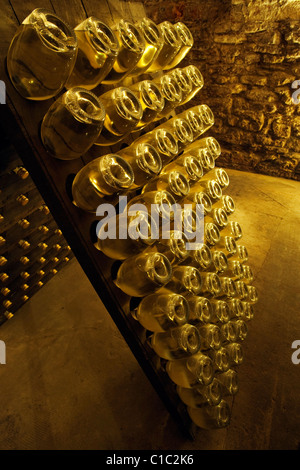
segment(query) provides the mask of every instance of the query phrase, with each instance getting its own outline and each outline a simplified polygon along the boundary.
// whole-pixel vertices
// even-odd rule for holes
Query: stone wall
[[[190,28],[194,37],[194,46],[182,64],[193,63],[198,66],[204,77],[204,87],[188,106],[201,102],[210,105],[215,116],[215,124],[210,133],[215,136],[222,146],[222,154],[218,162],[222,166],[300,180],[300,105],[293,103],[298,93],[291,85],[300,78],[300,2],[291,0],[210,0],[186,1],[143,0],[148,16],[157,22],[168,20],[173,22],[182,21]]]

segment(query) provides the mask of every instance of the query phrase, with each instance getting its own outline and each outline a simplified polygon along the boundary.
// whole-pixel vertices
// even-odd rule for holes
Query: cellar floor
[[[244,232],[243,241],[250,254],[249,263],[253,268],[260,297],[244,346],[245,360],[238,370],[240,389],[234,400],[231,423],[228,428],[215,431],[198,431],[194,441],[186,440],[168,413],[92,288],[77,261],[73,260],[26,303],[13,318],[0,327],[0,339],[6,342],[6,364],[0,365],[1,395],[0,420],[0,450],[81,449],[129,450],[195,450],[265,450],[270,449],[287,450],[298,449],[300,445],[300,365],[292,363],[292,343],[300,338],[300,245],[299,182],[231,170],[227,170],[231,181],[227,192],[235,199],[236,207],[234,218],[240,222]]]

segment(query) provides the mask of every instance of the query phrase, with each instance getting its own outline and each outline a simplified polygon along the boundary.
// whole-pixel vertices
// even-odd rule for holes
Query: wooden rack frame
[[[129,306],[130,298],[121,292],[112,281],[111,272],[113,261],[97,250],[92,242],[91,233],[96,217],[75,207],[70,196],[70,188],[73,177],[83,166],[96,155],[91,152],[79,159],[68,161],[56,160],[45,151],[40,138],[40,122],[54,100],[38,101],[26,100],[19,95],[10,82],[6,69],[6,57],[9,45],[18,26],[32,10],[38,7],[53,11],[74,27],[88,16],[96,16],[112,26],[120,17],[136,20],[145,16],[143,4],[138,2],[111,0],[106,1],[76,0],[69,2],[65,0],[41,0],[37,3],[33,1],[26,2],[2,0],[2,8],[0,22],[0,79],[6,83],[7,104],[0,106],[0,124],[13,143],[48,207],[81,266],[94,288],[143,370],[170,413],[178,423],[183,434],[190,439],[194,438],[196,429],[187,412],[186,407],[179,398],[159,359],[148,345],[145,331],[131,315]],[[118,150],[117,146],[107,148],[98,148],[96,154],[98,155]]]

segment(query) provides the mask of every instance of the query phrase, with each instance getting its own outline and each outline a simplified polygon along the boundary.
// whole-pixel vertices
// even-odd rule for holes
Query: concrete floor
[[[240,389],[235,398],[230,427],[215,431],[199,431],[194,442],[185,439],[168,413],[92,288],[76,260],[72,261],[24,305],[13,318],[0,327],[0,339],[6,342],[7,363],[0,365],[1,391],[0,424],[0,450],[38,450],[42,449],[57,450],[103,449],[108,450],[181,450],[207,449],[211,450],[298,449],[300,444],[300,366],[292,363],[292,342],[300,339],[300,248],[299,217],[300,183],[293,181],[229,170],[231,182],[227,192],[233,197],[237,206],[234,218],[240,222],[244,232],[243,241],[250,253],[249,263],[253,268],[256,278],[254,283],[260,294],[254,318],[249,325],[249,334],[244,343],[245,359],[239,370]]]

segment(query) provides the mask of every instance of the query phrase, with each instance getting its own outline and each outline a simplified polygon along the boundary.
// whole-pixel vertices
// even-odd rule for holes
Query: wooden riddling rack
[[[58,160],[50,156],[43,147],[40,137],[40,127],[41,121],[54,99],[36,102],[22,98],[12,86],[6,71],[6,55],[11,40],[18,26],[34,8],[45,8],[56,13],[73,28],[87,17],[94,16],[112,26],[121,18],[135,21],[147,16],[142,3],[137,2],[113,0],[109,1],[74,0],[70,9],[70,3],[65,0],[42,0],[37,3],[31,2],[5,1],[0,20],[1,34],[0,44],[1,64],[1,79],[5,82],[7,89],[7,106],[0,106],[1,124],[13,143],[25,166],[40,192],[42,197],[80,264],[149,380],[186,437],[195,438],[196,427],[189,417],[186,407],[177,395],[176,386],[172,383],[161,364],[160,360],[148,344],[146,331],[130,314],[130,298],[114,285],[111,275],[115,262],[96,249],[93,243],[93,234],[97,220],[95,216],[76,207],[72,204],[71,185],[75,174],[87,163],[97,156],[118,151],[123,145],[132,141],[132,137],[111,147],[94,147],[85,155],[78,159],[69,161]],[[92,91],[98,96],[110,88],[101,85]]]
[[[6,139],[4,134],[0,134],[1,141],[0,160],[1,164],[0,169],[0,325],[12,317],[29,298],[49,281],[69,260],[73,256],[70,248],[53,218],[40,193],[10,141]]]

